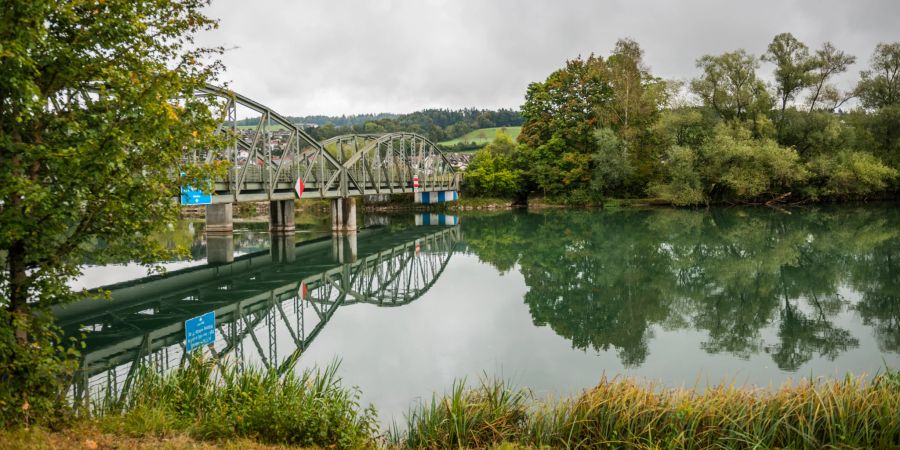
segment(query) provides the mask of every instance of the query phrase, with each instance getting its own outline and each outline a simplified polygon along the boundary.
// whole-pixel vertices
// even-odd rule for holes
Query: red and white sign
[[[294,187],[297,195],[298,199],[302,197],[302,194],[305,188],[304,181],[300,178],[299,177]]]
[[[419,179],[418,175],[414,175],[413,180],[413,182],[414,192],[418,192],[419,188]]]
[[[301,285],[299,291],[298,291],[300,298],[301,301],[306,300],[308,296],[308,287],[306,283],[301,281]]]

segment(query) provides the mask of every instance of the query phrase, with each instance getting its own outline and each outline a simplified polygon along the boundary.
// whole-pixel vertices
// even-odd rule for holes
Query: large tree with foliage
[[[177,195],[181,171],[192,178],[210,173],[182,166],[184,152],[218,145],[213,134],[217,121],[209,100],[193,95],[196,89],[214,78],[220,67],[214,59],[219,50],[200,47],[193,42],[197,32],[216,26],[201,10],[209,0],[111,0],[101,1],[9,0],[0,11],[0,191],[0,251],[4,265],[0,277],[2,316],[0,344],[3,386],[3,417],[15,421],[9,396],[35,399],[37,390],[46,389],[47,379],[34,378],[47,361],[29,354],[53,350],[39,339],[52,337],[40,311],[53,304],[75,298],[66,283],[79,272],[79,263],[90,252],[96,262],[104,257],[128,258],[150,263],[165,251],[151,236],[177,215],[177,206],[172,198]]]
[[[771,107],[771,99],[762,80],[758,79],[756,71],[760,63],[756,57],[741,49],[719,55],[706,55],[697,60],[697,65],[703,72],[701,77],[692,81],[691,90],[709,107],[718,113],[723,119],[740,121],[755,120],[759,114],[767,112]]]
[[[848,67],[854,63],[856,58],[836,48],[829,42],[825,42],[821,49],[817,50],[813,59],[813,65],[814,69],[811,74],[811,91],[808,100],[810,112],[814,111],[821,100],[829,100],[825,107],[828,111],[835,109],[841,103],[840,99],[844,96],[833,86],[828,83],[833,77],[846,71]]]
[[[619,131],[620,136],[627,142],[632,142],[640,132],[655,120],[660,108],[665,102],[667,93],[665,81],[651,75],[650,70],[643,60],[643,52],[638,43],[631,39],[619,39],[607,61],[610,85],[614,96],[613,101],[603,106],[607,117],[606,122],[612,128]]]
[[[861,72],[861,79],[857,87],[857,93],[862,103],[866,108],[877,109],[894,106],[900,106],[900,41],[888,44],[879,42],[871,59],[871,68]]]
[[[592,55],[585,59],[580,57],[566,62],[566,67],[553,72],[545,81],[532,83],[528,86],[525,103],[522,108],[524,124],[518,140],[532,147],[537,147],[548,142],[555,136],[560,137],[571,150],[582,153],[589,153],[593,146],[591,131],[601,125],[603,105],[609,104],[614,96],[605,62],[600,56]]]
[[[769,45],[767,53],[762,58],[776,65],[775,74],[776,91],[780,101],[780,109],[779,124],[783,121],[784,113],[789,102],[795,99],[798,93],[810,85],[812,81],[811,71],[814,67],[814,60],[810,57],[808,47],[789,33],[782,33],[775,36],[773,40]]]
[[[529,163],[528,179],[533,181],[542,192],[550,196],[577,195],[587,197],[592,173],[592,155],[597,147],[592,131],[605,125],[605,108],[614,100],[614,93],[609,81],[609,72],[604,60],[600,56],[591,55],[587,59],[577,58],[567,62],[565,67],[554,72],[544,81],[530,84],[526,94],[526,101],[522,108],[525,121],[519,139],[525,146],[525,158]]]

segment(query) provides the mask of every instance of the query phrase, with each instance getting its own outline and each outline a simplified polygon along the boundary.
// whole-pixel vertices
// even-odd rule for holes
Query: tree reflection
[[[862,293],[862,300],[855,306],[865,324],[873,327],[876,339],[881,350],[900,353],[900,244],[880,247],[866,257],[860,258],[855,267],[853,278],[856,286]]]
[[[891,226],[900,214],[895,208],[819,208],[789,213],[763,209],[575,211],[555,211],[467,217],[463,223],[468,249],[503,272],[518,266],[529,289],[524,299],[536,325],[547,325],[581,350],[615,350],[625,366],[640,365],[646,358],[655,327],[667,329],[691,328],[707,334],[700,347],[710,353],[728,353],[743,358],[766,351],[783,370],[795,370],[817,355],[831,359],[860,344],[850,332],[835,324],[836,317],[854,308],[872,328],[883,350],[900,351],[900,230]],[[771,327],[777,334],[775,340],[763,338],[763,330]],[[841,289],[849,289],[853,295],[845,299]]]

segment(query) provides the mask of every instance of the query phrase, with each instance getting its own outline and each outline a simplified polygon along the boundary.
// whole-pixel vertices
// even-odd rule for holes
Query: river
[[[771,386],[802,377],[873,373],[900,366],[900,207],[888,205],[806,207],[784,211],[767,208],[574,210],[510,211],[462,214],[457,225],[418,225],[412,214],[366,219],[383,225],[362,230],[356,238],[333,238],[320,226],[307,226],[272,253],[265,223],[237,225],[233,263],[208,265],[202,222],[180,222],[164,240],[190,249],[191,259],[163,263],[168,273],[148,278],[140,265],[88,266],[73,287],[110,286],[114,301],[100,307],[75,305],[58,313],[65,332],[87,336],[80,395],[126,389],[132,361],[139,360],[165,371],[180,364],[186,319],[215,310],[218,325],[214,351],[240,363],[280,367],[287,358],[297,357],[296,370],[324,366],[338,359],[344,384],[360,387],[362,404],[374,403],[384,424],[400,419],[412,404],[449,388],[454,380],[502,377],[541,396],[572,394],[595,384],[601,377],[632,376],[665,386],[702,388],[719,382]]]

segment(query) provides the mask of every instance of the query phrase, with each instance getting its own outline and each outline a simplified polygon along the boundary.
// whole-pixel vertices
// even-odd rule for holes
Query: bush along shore
[[[0,448],[58,448],[62,436],[80,439],[72,448],[92,447],[120,436],[111,446],[146,447],[229,447],[374,448],[741,448],[900,448],[900,372],[889,372],[866,378],[849,376],[842,380],[803,381],[777,389],[755,389],[724,385],[703,390],[663,388],[626,379],[602,379],[598,385],[574,397],[558,400],[539,400],[528,390],[515,388],[500,379],[485,379],[473,388],[458,380],[449,391],[410,411],[403,426],[395,425],[383,435],[378,430],[375,409],[360,405],[358,389],[342,386],[335,363],[320,371],[286,371],[283,376],[274,371],[250,368],[240,369],[210,360],[196,359],[186,367],[161,376],[148,370],[140,370],[130,391],[123,397],[108,397],[92,406],[93,417],[74,419],[51,432],[34,423],[31,429],[9,429],[0,433]]]

